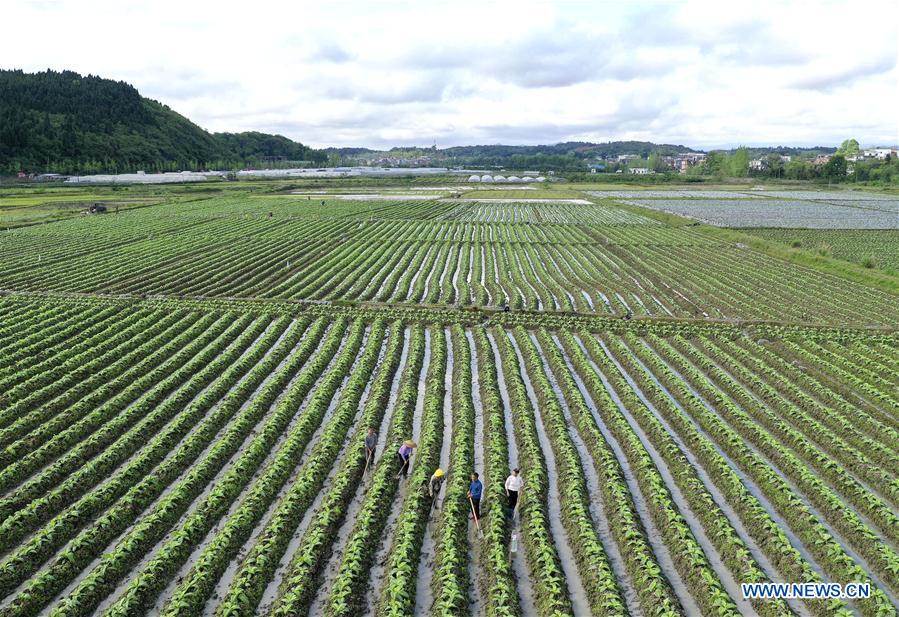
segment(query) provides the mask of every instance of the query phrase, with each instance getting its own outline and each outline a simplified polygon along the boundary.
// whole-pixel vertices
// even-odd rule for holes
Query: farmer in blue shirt
[[[474,515],[476,518],[480,519],[480,502],[483,490],[483,485],[479,479],[479,474],[475,472],[470,475],[471,480],[468,493],[468,497],[471,502]]]

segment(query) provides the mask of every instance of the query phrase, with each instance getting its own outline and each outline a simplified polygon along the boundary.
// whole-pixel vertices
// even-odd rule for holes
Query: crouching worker
[[[432,501],[432,505],[439,511],[439,505],[437,502],[445,477],[444,471],[440,468],[438,468],[431,477],[428,487],[428,494]]]

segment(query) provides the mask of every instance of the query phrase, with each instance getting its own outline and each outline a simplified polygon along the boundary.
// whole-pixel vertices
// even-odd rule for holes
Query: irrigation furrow
[[[435,545],[435,530],[446,491],[444,487],[436,498],[426,528],[417,569],[418,574],[417,578],[415,606],[416,614],[423,614],[431,609],[433,602],[432,580]],[[439,460],[439,467],[445,472],[450,471],[450,450],[453,426],[452,421],[452,403],[454,360],[450,328],[444,328],[447,352],[446,369],[444,376],[444,385],[445,391],[443,409],[443,437]],[[464,473],[464,470],[452,470],[452,473]]]
[[[502,361],[496,341],[492,332],[487,331],[487,336],[493,352],[494,361],[497,368],[498,385],[504,410],[506,434],[509,446],[509,465],[513,468],[519,468],[518,448],[513,426],[510,397],[502,368]],[[519,545],[519,550],[511,552],[516,581],[516,585],[521,604],[522,617],[536,617],[539,613],[533,591],[533,586],[530,581],[530,577],[523,550]],[[511,542],[513,546],[518,543],[518,532],[513,529]],[[513,517],[513,524],[520,523],[520,519]],[[503,481],[498,478],[492,481]]]
[[[558,468],[554,452],[546,432],[542,410],[528,372],[525,368],[526,363],[518,342],[515,337],[510,335],[509,339],[517,356],[520,369],[519,375],[523,382],[535,417],[535,424],[543,457],[546,461],[548,485],[548,504],[550,525],[555,545],[560,557],[573,608],[577,614],[589,614],[590,608],[583,580],[577,568],[570,537],[562,523],[561,498],[557,474]]]
[[[674,590],[677,597],[689,615],[697,615],[701,613],[698,604],[675,566],[669,547],[661,540],[662,534],[654,520],[646,499],[631,469],[626,455],[621,445],[615,437],[598,411],[597,407],[578,374],[575,372],[576,381],[607,443],[614,451],[643,526],[646,530],[648,539],[658,564]],[[588,352],[580,338],[575,337],[576,342],[582,352],[587,358],[592,369],[600,379],[612,400],[624,416],[628,413],[619,396]],[[565,352],[566,363],[572,363]]]
[[[402,510],[402,505],[409,488],[408,481],[403,481],[400,485],[398,493],[393,500],[388,518],[374,560],[374,564],[369,573],[366,589],[364,605],[367,611],[373,612],[377,606],[389,554],[393,539],[396,522]],[[418,395],[415,403],[412,426],[412,434],[409,438],[417,442],[420,438],[425,396],[425,383],[431,361],[431,330],[425,329],[424,358],[418,380]],[[410,460],[408,472],[410,475],[414,464],[415,453]],[[395,453],[386,453],[388,457]]]

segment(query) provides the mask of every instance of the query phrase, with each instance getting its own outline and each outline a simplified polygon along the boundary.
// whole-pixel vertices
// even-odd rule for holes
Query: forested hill
[[[32,74],[16,71],[0,70],[0,173],[14,173],[20,170],[70,172],[130,171],[141,169],[149,171],[230,167],[275,159],[293,161],[307,160],[324,161],[325,155],[282,136],[259,133],[210,133],[164,105],[144,97],[132,86],[124,82],[66,71],[48,71]]]

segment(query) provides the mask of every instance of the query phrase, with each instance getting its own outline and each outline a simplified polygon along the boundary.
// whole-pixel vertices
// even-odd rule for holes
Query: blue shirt
[[[469,491],[473,499],[480,499],[482,495],[483,485],[480,480],[475,480],[470,483]]]

